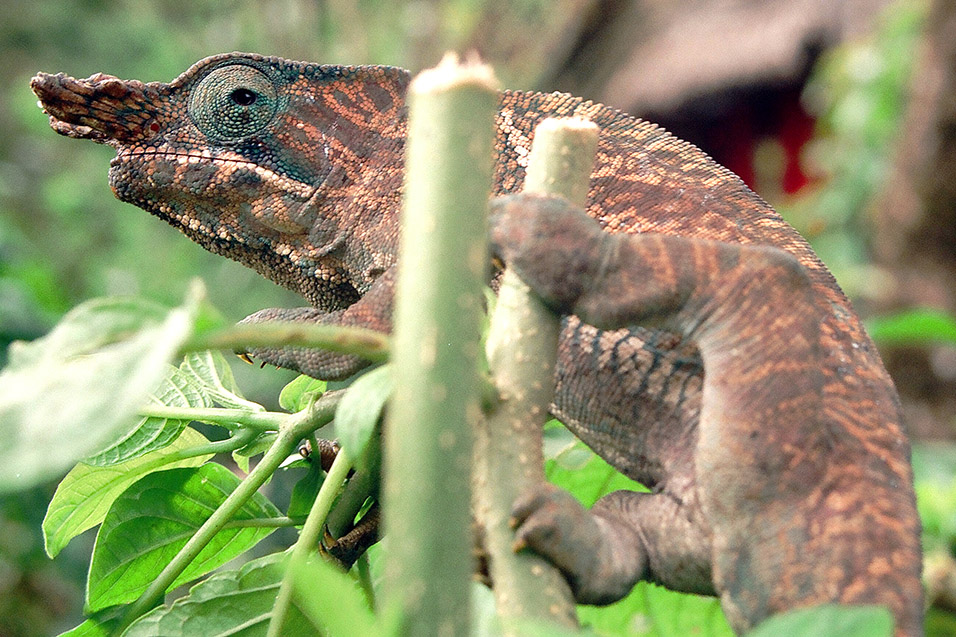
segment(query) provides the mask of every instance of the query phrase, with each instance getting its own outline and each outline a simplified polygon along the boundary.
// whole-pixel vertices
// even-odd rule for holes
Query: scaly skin
[[[587,513],[547,486],[517,504],[518,537],[562,567],[582,601],[605,603],[621,597],[642,577],[680,590],[718,594],[736,631],[745,631],[770,614],[818,602],[887,603],[896,617],[899,634],[920,634],[922,608],[919,533],[907,442],[892,384],[850,304],[806,242],[740,180],[695,148],[646,122],[570,95],[504,92],[497,122],[495,194],[520,191],[534,127],[544,117],[579,116],[602,128],[586,213],[596,222],[579,227],[581,236],[553,236],[556,229],[541,223],[540,234],[555,242],[555,250],[513,225],[498,239],[507,259],[533,255],[539,264],[519,268],[557,309],[579,315],[567,317],[559,351],[553,412],[609,463],[652,488],[653,494],[611,493]],[[323,66],[246,54],[228,54],[202,60],[170,84],[39,74],[31,83],[57,132],[114,146],[109,180],[117,196],[162,217],[209,250],[237,260],[306,297],[313,308],[265,310],[246,320],[280,318],[389,328],[402,179],[407,73],[396,68]],[[358,360],[312,351],[252,351],[261,359],[325,378],[347,377],[362,365]],[[510,206],[516,218],[534,221],[537,205]],[[564,543],[537,540],[557,527],[570,539]],[[608,247],[592,231],[624,235]],[[557,280],[567,289],[548,289]]]

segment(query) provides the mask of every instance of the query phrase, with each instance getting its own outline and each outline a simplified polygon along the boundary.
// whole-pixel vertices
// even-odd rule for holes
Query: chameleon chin
[[[518,539],[558,565],[582,603],[609,603],[626,595],[637,580],[647,579],[675,589],[719,596],[734,630],[744,632],[772,614],[817,603],[882,604],[891,608],[899,635],[920,635],[922,619],[920,528],[915,506],[909,448],[894,387],[850,303],[806,242],[738,178],[695,148],[647,122],[571,95],[503,91],[497,121],[495,195],[520,192],[534,126],[545,117],[582,117],[602,130],[585,214],[559,201],[520,196],[494,202],[493,239],[498,255],[565,317],[558,358],[553,413],[614,467],[651,488],[653,493],[614,492],[585,512],[568,495],[546,485],[515,504]],[[160,217],[209,250],[241,262],[307,299],[308,308],[264,310],[245,320],[287,319],[390,329],[406,126],[407,71],[391,67],[322,65],[234,52],[201,60],[170,84],[127,81],[100,74],[84,79],[40,73],[31,82],[57,133],[107,144],[117,149],[109,180],[117,196]],[[346,377],[363,365],[360,360],[314,350],[250,350],[259,359],[324,379]]]

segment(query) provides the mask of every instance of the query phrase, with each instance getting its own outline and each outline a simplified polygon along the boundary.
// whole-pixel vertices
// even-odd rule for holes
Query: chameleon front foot
[[[349,377],[368,365],[368,361],[357,356],[333,353],[325,350],[297,347],[282,347],[280,348],[251,348],[237,353],[246,359],[253,358],[265,364],[296,371],[309,376],[325,380],[341,380]],[[290,321],[311,323],[334,322],[329,320],[330,314],[311,308],[272,308],[259,311],[243,319],[239,324],[277,321]]]
[[[321,549],[347,571],[369,548],[379,540],[380,514],[380,507],[375,503],[352,529],[341,537],[336,539],[326,530],[325,537],[322,543]]]
[[[641,549],[641,542],[635,530],[624,522],[616,519],[612,511],[598,512],[586,510],[568,493],[552,485],[545,483],[520,498],[513,506],[511,524],[516,529],[514,550],[531,549],[549,561],[565,575],[578,603],[602,605],[612,603],[626,596],[644,573],[647,561]]]

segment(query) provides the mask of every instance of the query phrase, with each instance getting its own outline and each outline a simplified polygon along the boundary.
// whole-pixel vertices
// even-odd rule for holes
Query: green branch
[[[224,529],[241,528],[283,528],[299,526],[305,522],[306,518],[298,516],[293,518],[284,516],[282,517],[258,518],[252,518],[230,521],[223,527]]]
[[[198,421],[221,426],[230,430],[253,430],[257,433],[278,430],[280,426],[288,420],[290,414],[277,412],[247,410],[228,408],[200,408],[157,405],[148,405],[139,410],[139,416],[178,420]]]
[[[384,527],[390,543],[385,566],[386,602],[401,609],[406,622],[401,631],[406,635],[468,634],[470,621],[471,552],[470,477],[473,430],[481,416],[477,365],[482,317],[482,292],[489,261],[487,243],[487,205],[492,183],[494,125],[498,96],[491,69],[479,64],[462,64],[448,57],[440,65],[417,76],[409,88],[409,127],[406,160],[406,181],[394,323],[395,400],[390,401],[384,433],[385,480],[383,498]]]
[[[285,321],[241,324],[194,336],[181,347],[181,353],[213,349],[243,351],[254,348],[294,347],[319,348],[343,354],[356,355],[373,362],[382,362],[388,360],[389,338],[387,334],[363,328]]]
[[[286,416],[286,420],[279,428],[279,433],[275,441],[256,466],[196,532],[157,577],[144,593],[130,606],[118,631],[119,634],[138,617],[152,608],[162,597],[167,589],[204,548],[278,468],[285,458],[292,453],[300,440],[316,429],[332,420],[341,395],[337,393],[325,395],[305,410]]]
[[[274,606],[267,637],[278,637],[283,634],[283,628],[291,604],[293,583],[293,571],[290,564],[301,561],[318,545],[324,524],[334,501],[346,479],[352,464],[344,450],[339,451],[314,501],[298,539],[292,550],[291,558],[288,563]]]
[[[247,445],[259,434],[251,429],[241,429],[233,433],[229,438],[179,450],[167,456],[163,456],[148,464],[143,467],[160,466],[181,460],[206,455],[224,453],[229,453]]]
[[[544,559],[529,552],[515,553],[513,549],[514,533],[509,526],[510,510],[517,497],[543,483],[543,427],[553,395],[554,368],[560,332],[560,317],[549,311],[513,271],[505,270],[492,319],[486,349],[493,380],[498,387],[502,400],[477,430],[476,451],[476,497],[478,518],[484,530],[498,612],[507,632],[512,619],[538,619],[573,627],[577,624],[573,597],[562,575]],[[585,205],[598,136],[598,126],[580,119],[545,119],[535,130],[524,191],[562,195],[578,205]]]

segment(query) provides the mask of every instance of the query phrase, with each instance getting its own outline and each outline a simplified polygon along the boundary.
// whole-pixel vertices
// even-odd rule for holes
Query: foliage
[[[273,473],[294,445],[280,443],[284,431],[312,413],[310,424],[297,430],[287,442],[322,423],[314,411],[325,395],[322,384],[301,377],[285,388],[282,402],[300,411],[290,414],[270,412],[243,397],[220,355],[207,352],[187,355],[179,367],[166,366],[160,387],[179,387],[178,392],[156,392],[140,412],[147,417],[127,416],[127,421],[147,430],[151,421],[204,421],[229,431],[230,437],[214,443],[191,427],[176,427],[165,446],[135,445],[122,454],[94,454],[98,464],[80,462],[63,480],[51,501],[43,527],[51,557],[89,527],[99,526],[88,578],[86,608],[91,617],[69,635],[105,634],[128,624],[126,635],[230,634],[241,627],[260,635],[278,610],[273,604],[284,578],[291,574],[291,603],[284,611],[284,634],[313,634],[320,626],[334,634],[350,634],[353,627],[364,627],[362,634],[396,634],[396,615],[375,605],[378,587],[367,568],[357,568],[345,575],[323,559],[294,557],[291,570],[287,569],[288,555],[277,551],[233,569],[217,570],[170,606],[161,606],[130,623],[128,611],[175,563],[179,570],[165,580],[158,593],[203,576],[250,549],[278,527],[302,523],[300,500],[316,501],[339,490],[344,473],[336,480],[314,480],[315,471],[308,463],[295,469],[311,495],[292,498],[287,514],[252,488],[189,561],[179,559],[187,540],[197,534],[253,474],[240,479],[212,455],[236,450],[267,430],[279,431],[272,444],[282,453],[263,456],[258,465]],[[579,607],[581,622],[599,634],[677,634],[732,635],[716,600],[675,593],[644,583],[624,600],[606,608]],[[586,506],[615,489],[644,489],[621,475],[572,437],[559,423],[548,425],[548,478],[573,492]],[[366,375],[349,390],[350,398],[339,402],[337,422],[356,458],[363,454],[389,391],[387,366]],[[788,619],[788,634],[815,634],[820,623],[839,626],[829,615],[840,610],[821,609],[802,618]],[[107,349],[126,339],[137,342],[135,329],[118,338],[111,321],[99,320],[102,334],[113,334]],[[881,622],[864,614],[842,616],[847,626],[870,625],[856,622]],[[88,349],[95,356],[99,339],[91,330],[75,330],[91,343]],[[490,611],[490,599],[477,594],[476,603]],[[67,323],[94,313],[84,306]],[[880,634],[847,629],[827,634]],[[530,634],[554,634],[529,624]],[[129,303],[130,317],[140,317],[135,304]],[[45,361],[51,368],[62,364],[56,358]],[[112,395],[112,388],[100,386],[97,392]],[[94,301],[92,309],[112,306]],[[493,621],[486,628],[496,635]]]
[[[818,117],[815,137],[803,160],[817,177],[817,187],[793,201],[783,202],[778,206],[783,215],[806,237],[851,297],[878,298],[882,276],[869,263],[866,249],[869,208],[885,180],[906,105],[915,51],[927,10],[927,2],[900,2],[881,15],[878,27],[872,35],[829,50],[815,67],[804,91],[804,104]]]
[[[122,300],[100,300],[81,305],[66,316],[49,335],[29,343],[16,343],[10,348],[10,363],[0,374],[0,418],[7,443],[0,453],[0,491],[10,491],[59,473],[79,458],[96,451],[123,459],[117,448],[138,444],[147,450],[159,439],[169,443],[174,437],[165,432],[182,426],[144,420],[131,428],[129,420],[162,380],[167,360],[183,341],[198,307],[198,298],[167,314],[153,304]],[[119,437],[124,441],[107,451],[102,446]],[[142,440],[142,430],[149,429],[153,444]],[[116,394],[101,391],[104,384],[117,390]],[[62,440],[74,440],[72,445],[56,444]]]
[[[150,607],[160,593],[208,573],[250,549],[277,528],[297,523],[256,490],[293,449],[296,441],[332,417],[320,408],[322,387],[311,381],[297,381],[282,394],[285,404],[302,408],[292,415],[272,412],[242,397],[222,356],[208,352],[188,354],[177,368],[165,363],[189,338],[198,338],[197,329],[212,329],[207,315],[198,310],[199,300],[194,293],[184,307],[166,311],[153,305],[134,302],[95,301],[79,306],[49,335],[15,357],[5,374],[22,374],[24,385],[39,385],[52,413],[64,412],[62,420],[46,422],[61,437],[78,437],[83,431],[93,442],[85,446],[61,445],[61,459],[50,470],[43,461],[28,460],[52,472],[64,462],[85,457],[62,481],[49,506],[43,528],[49,555],[55,555],[84,530],[99,525],[87,582],[86,609],[93,616],[81,630],[127,625],[138,614],[125,615],[116,606]],[[376,380],[388,371],[382,367],[350,392],[350,403],[343,403],[339,425],[365,432],[351,437],[355,456],[361,456],[389,390]],[[216,575],[163,615],[162,627],[181,620],[185,631],[192,613],[226,603],[225,589],[261,580],[269,570],[265,564],[249,565],[237,574]],[[213,454],[239,450],[271,430],[271,446],[255,470],[243,479],[221,464],[209,461]],[[59,378],[64,366],[77,359],[96,366],[97,376],[78,374],[87,384],[44,385],[44,378]],[[195,420],[217,425],[231,435],[214,443],[185,424]],[[6,436],[12,444],[3,449],[3,465],[12,465],[29,443],[29,436]],[[33,436],[28,412],[7,417],[2,424],[7,433],[24,428]],[[17,481],[4,483],[5,489],[28,486],[46,474],[22,472]],[[97,401],[122,399],[140,407],[111,413]],[[309,481],[314,490],[333,494],[342,483]],[[161,620],[154,614],[132,625],[135,634]],[[0,400],[5,409],[24,400],[5,393]],[[233,618],[223,612],[214,628],[223,630]],[[89,410],[68,409],[80,399],[92,401]],[[295,628],[297,612],[288,608],[287,627]],[[145,375],[130,368],[130,359],[150,371]],[[190,552],[188,545],[205,533],[200,545]],[[304,480],[315,473],[306,463]],[[149,383],[161,389],[150,393]],[[288,507],[303,506],[294,499]]]
[[[886,608],[875,606],[846,607],[831,605],[825,605],[804,609],[800,609],[770,618],[749,633],[747,637],[772,637],[782,635],[812,635],[820,637],[852,636],[865,637],[890,637],[893,633],[893,618]]]
[[[875,318],[868,322],[868,330],[876,342],[882,345],[925,345],[935,343],[945,343],[956,344],[956,318],[945,313],[930,309],[916,309],[901,312],[895,315]]]

